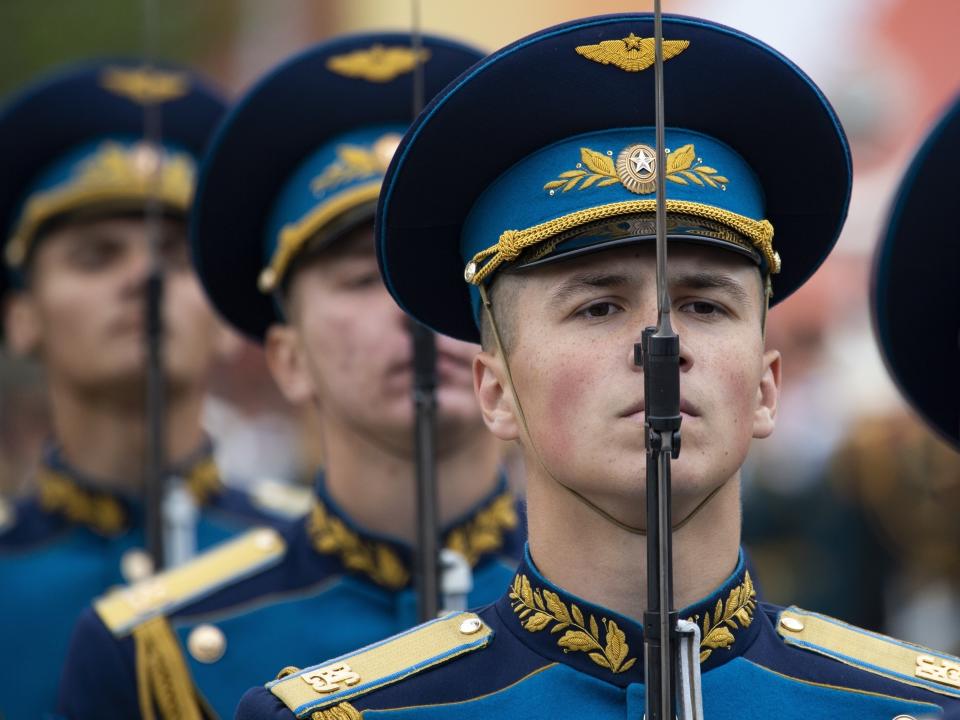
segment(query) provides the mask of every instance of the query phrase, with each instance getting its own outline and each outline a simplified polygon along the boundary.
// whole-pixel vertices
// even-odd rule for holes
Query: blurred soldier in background
[[[5,282],[10,284],[4,321],[5,339],[12,354],[32,356],[42,363],[49,388],[53,432],[28,496],[7,506],[0,520],[0,615],[5,619],[0,654],[0,712],[12,718],[37,717],[54,705],[57,678],[76,616],[93,598],[115,584],[148,576],[153,567],[144,547],[143,477],[145,464],[145,283],[151,255],[144,207],[153,196],[162,204],[158,243],[167,275],[163,309],[169,474],[191,506],[179,528],[181,551],[210,545],[267,518],[241,493],[223,485],[199,420],[210,366],[232,340],[208,306],[189,261],[185,219],[193,196],[196,162],[224,106],[219,98],[185,71],[109,62],[74,67],[25,89],[0,112],[0,212]],[[164,143],[158,148],[143,141],[144,103],[159,103]]]
[[[914,416],[905,412],[861,421],[838,453],[833,470],[835,483],[843,493],[854,499],[877,550],[857,558],[862,566],[873,566],[874,584],[867,589],[878,599],[887,628],[917,642],[931,642],[960,651],[960,522],[960,384],[960,324],[956,301],[960,293],[960,244],[955,222],[956,164],[960,156],[960,101],[955,100],[925,139],[900,184],[875,258],[871,298],[875,334],[887,368],[909,405],[936,434],[932,436]]]
[[[202,168],[191,236],[197,270],[214,304],[235,327],[264,344],[273,375],[289,401],[316,403],[325,468],[317,481],[312,512],[282,534],[255,531],[178,569],[100,599],[80,619],[62,680],[59,711],[70,718],[131,717],[202,717],[210,710],[230,718],[243,691],[289,663],[303,663],[378,640],[417,623],[417,599],[413,586],[417,528],[410,320],[392,300],[378,273],[373,237],[373,219],[384,172],[411,117],[416,73],[422,73],[424,98],[432,96],[481,57],[479,51],[429,35],[419,48],[408,34],[355,35],[321,44],[283,63],[242,97],[220,126]],[[522,547],[523,533],[517,501],[500,470],[503,446],[484,426],[472,386],[471,360],[478,346],[437,337],[437,475],[441,543],[464,558],[467,570],[459,588],[447,584],[445,606],[490,603],[507,587]]]

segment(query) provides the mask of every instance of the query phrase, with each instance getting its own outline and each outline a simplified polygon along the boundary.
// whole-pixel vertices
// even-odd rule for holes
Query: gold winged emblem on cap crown
[[[161,71],[145,67],[137,68],[112,67],[104,70],[99,83],[104,89],[143,105],[174,100],[187,94],[190,86],[189,78],[183,73]]]
[[[655,61],[655,38],[641,38],[632,33],[624,39],[602,41],[598,44],[577,46],[575,50],[580,55],[595,62],[606,65],[613,65],[627,72],[639,72],[653,65]],[[663,60],[668,60],[682,53],[691,43],[687,40],[663,40]]]
[[[407,46],[385,46],[381,44],[375,44],[369,48],[356,50],[345,54],[330,57],[325,65],[332,72],[346,77],[366,80],[370,82],[383,83],[390,81],[401,75],[412,71],[418,63],[425,63],[430,58],[430,51],[422,48],[418,50]]]

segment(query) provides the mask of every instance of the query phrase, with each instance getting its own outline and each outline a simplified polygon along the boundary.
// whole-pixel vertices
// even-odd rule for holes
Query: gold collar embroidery
[[[412,574],[398,551],[388,542],[364,537],[347,526],[345,522],[330,512],[320,499],[316,499],[307,521],[307,531],[317,552],[328,555],[337,555],[347,569],[366,575],[377,584],[392,590],[401,589],[409,583]],[[505,533],[517,527],[519,521],[511,492],[503,492],[465,521],[448,532],[445,539],[445,546],[462,554],[471,566],[475,566],[483,555],[494,552],[503,546]]]
[[[126,506],[116,497],[108,493],[92,491],[82,488],[66,474],[45,467],[38,476],[37,480],[40,506],[48,512],[60,514],[73,523],[85,525],[102,535],[116,535],[128,526],[128,512]]]
[[[45,466],[39,471],[37,479],[39,503],[45,511],[62,515],[73,523],[85,525],[101,535],[112,536],[124,531],[130,524],[130,506],[120,496],[106,491],[85,488],[71,477],[69,473]],[[185,486],[199,508],[207,505],[224,490],[219,471],[212,457],[207,455],[192,465],[184,478]]]
[[[601,618],[599,624],[593,614],[586,615],[575,603],[566,604],[557,593],[544,589],[533,587],[525,574],[516,574],[508,595],[513,610],[524,629],[534,634],[549,628],[551,634],[564,633],[555,641],[564,653],[585,652],[593,663],[616,674],[626,672],[636,663],[637,657],[633,656],[625,633],[613,619]],[[756,604],[756,593],[750,574],[746,572],[743,581],[731,590],[726,600],[718,599],[712,615],[708,610],[703,614],[700,649],[700,663],[705,662],[715,649],[730,648],[735,642],[734,631],[748,627],[752,622]],[[700,615],[694,615],[688,619],[701,625]]]

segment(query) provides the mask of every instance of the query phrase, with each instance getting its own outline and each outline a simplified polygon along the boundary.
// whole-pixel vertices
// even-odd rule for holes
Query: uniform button
[[[268,552],[276,548],[278,544],[278,540],[275,531],[267,528],[263,528],[255,531],[253,543],[256,548],[264,552]]]
[[[189,634],[187,642],[188,649],[192,657],[200,662],[208,664],[214,663],[223,657],[226,647],[226,639],[224,633],[214,625],[208,624],[197,625]]]
[[[781,627],[790,632],[801,632],[804,628],[804,624],[799,619],[787,616],[783,616],[780,620]]]
[[[121,574],[125,581],[130,584],[143,580],[151,576],[154,571],[154,567],[153,560],[147,552],[139,548],[134,548],[126,551],[121,557],[120,566]]]
[[[474,634],[482,628],[483,624],[478,618],[470,618],[463,621],[460,625],[459,629],[461,633],[467,635]]]

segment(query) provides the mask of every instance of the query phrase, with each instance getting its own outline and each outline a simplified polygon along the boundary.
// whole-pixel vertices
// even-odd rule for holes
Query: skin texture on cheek
[[[544,464],[556,479],[596,498],[642,499],[645,459],[642,422],[629,409],[643,398],[643,377],[629,357],[642,328],[655,320],[655,297],[651,257],[626,250],[599,254],[577,265],[557,266],[529,276],[519,292],[524,313],[515,317],[518,340],[509,358],[532,438]],[[756,270],[722,251],[691,249],[675,253],[671,271],[693,280],[677,286],[673,320],[681,339],[681,394],[691,406],[682,426],[683,450],[674,465],[674,488],[679,507],[701,498],[736,475],[747,454],[754,431],[758,392],[765,367],[763,363]],[[600,284],[577,294],[558,310],[544,301],[557,288],[583,275]],[[594,280],[620,274],[631,278],[622,286]],[[740,293],[729,294],[723,288],[726,281],[739,285]],[[603,310],[600,314],[583,315],[587,307]]]

